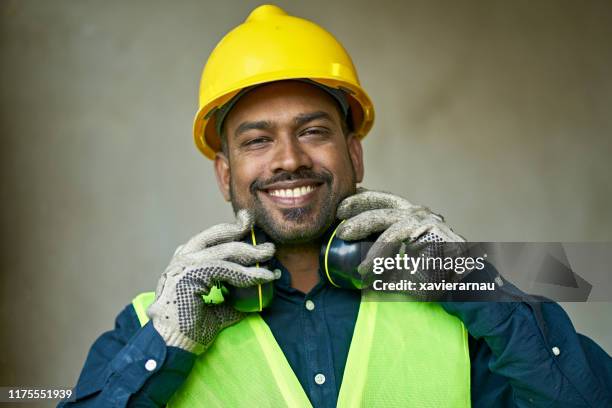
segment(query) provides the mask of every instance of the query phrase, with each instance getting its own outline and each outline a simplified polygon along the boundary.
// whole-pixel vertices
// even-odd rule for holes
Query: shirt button
[[[325,374],[319,373],[315,375],[314,379],[316,384],[321,385],[325,383],[326,379],[324,375]]]
[[[315,305],[313,301],[309,299],[305,302],[305,306],[307,310],[311,311],[315,309]]]
[[[150,372],[155,370],[157,366],[157,362],[155,360],[151,359],[150,359],[146,361],[145,365],[145,369]]]
[[[555,356],[559,356],[561,352],[559,348],[555,346],[555,347],[552,348],[552,351]]]

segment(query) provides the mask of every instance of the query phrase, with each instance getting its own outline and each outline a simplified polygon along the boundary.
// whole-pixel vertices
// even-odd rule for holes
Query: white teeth
[[[291,189],[283,189],[269,190],[269,194],[274,196],[295,198],[303,196],[309,193],[314,190],[314,186],[304,186]]]

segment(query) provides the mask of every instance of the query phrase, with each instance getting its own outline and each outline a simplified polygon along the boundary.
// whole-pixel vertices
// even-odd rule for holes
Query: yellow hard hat
[[[244,23],[231,30],[217,45],[209,57],[202,74],[199,97],[199,108],[194,121],[194,140],[199,149],[207,158],[214,159],[216,152],[221,151],[221,141],[216,129],[216,111],[229,101],[244,88],[275,81],[293,79],[309,79],[325,86],[346,92],[355,132],[359,138],[364,138],[373,125],[374,111],[372,102],[360,85],[355,68],[349,55],[340,43],[328,32],[313,22],[289,15],[279,7],[272,5],[262,5],[253,10]]]

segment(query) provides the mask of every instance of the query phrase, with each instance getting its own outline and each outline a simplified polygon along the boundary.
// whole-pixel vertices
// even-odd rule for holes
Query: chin
[[[313,217],[309,212],[305,212],[301,209],[284,210],[279,220],[276,216],[274,221],[268,220],[259,224],[266,234],[276,242],[280,244],[303,244],[319,240],[325,233],[333,221],[333,214],[327,216],[321,215]]]

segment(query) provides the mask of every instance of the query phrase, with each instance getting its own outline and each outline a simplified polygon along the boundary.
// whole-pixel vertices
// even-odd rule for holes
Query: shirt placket
[[[309,376],[309,392],[313,405],[320,407],[335,406],[336,397],[335,399],[336,388],[332,354],[330,339],[330,335],[325,317],[324,308],[325,309],[323,291],[320,287],[305,296],[301,312],[304,331],[305,363],[308,368]]]

